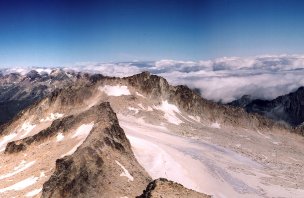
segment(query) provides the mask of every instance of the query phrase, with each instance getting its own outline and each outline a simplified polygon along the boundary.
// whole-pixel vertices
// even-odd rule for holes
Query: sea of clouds
[[[96,63],[92,62],[80,63],[74,65],[63,67],[67,70],[70,69],[87,72],[96,73],[100,73],[104,75],[123,77],[146,71],[165,77],[170,83],[175,85],[182,84],[189,86],[191,88],[196,88],[200,90],[202,96],[208,99],[221,102],[226,103],[239,98],[244,95],[250,95],[254,98],[267,99],[272,99],[291,92],[304,85],[304,55],[266,55],[260,56],[243,58],[239,57],[225,57],[211,60],[199,61],[187,61],[165,60],[146,62],[135,61],[133,62],[107,63]],[[19,71],[21,74],[28,71],[24,68],[10,68],[7,72]],[[50,68],[36,68],[41,72],[43,71],[50,72]]]

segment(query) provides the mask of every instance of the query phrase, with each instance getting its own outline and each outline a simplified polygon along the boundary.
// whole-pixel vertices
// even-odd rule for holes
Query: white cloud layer
[[[119,76],[119,77],[132,75],[143,71],[147,71],[164,77],[173,85],[183,84],[187,85],[191,88],[196,88],[200,89],[202,96],[210,100],[228,102],[239,98],[243,95],[247,94],[251,95],[255,98],[272,99],[280,95],[286,94],[304,85],[304,55],[265,55],[262,56],[242,58],[238,57],[225,57],[211,60],[201,61],[188,61],[162,60],[154,62],[137,62],[109,63],[105,64],[101,63],[80,63],[66,68],[72,68],[78,71],[82,71],[94,73],[96,72],[111,76]],[[9,69],[18,71],[18,69]]]

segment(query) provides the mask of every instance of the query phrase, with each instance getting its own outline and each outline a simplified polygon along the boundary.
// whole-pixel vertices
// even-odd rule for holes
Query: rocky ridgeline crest
[[[251,114],[247,113],[244,109],[216,103],[205,99],[189,88],[185,85],[171,86],[164,78],[154,75],[152,75],[148,72],[144,72],[130,77],[122,78],[125,80],[132,86],[138,89],[144,93],[152,98],[167,99],[174,104],[181,108],[187,112],[191,113],[196,115],[203,116],[208,120],[212,121],[216,121],[233,126],[238,126],[249,127],[253,129],[259,129],[263,128],[268,129],[275,129],[294,130],[283,124],[272,121],[272,120],[257,114]]]
[[[285,122],[293,127],[297,127],[301,125],[304,121],[304,87],[300,87],[295,91],[291,93],[278,97],[272,100],[252,99],[248,96],[244,96],[238,100],[236,100],[228,104],[230,105],[244,108],[247,112],[252,113],[257,113],[264,116],[277,121]]]

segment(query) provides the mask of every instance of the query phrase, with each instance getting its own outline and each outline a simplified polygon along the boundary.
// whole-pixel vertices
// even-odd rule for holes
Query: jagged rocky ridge
[[[25,75],[22,75],[18,73],[9,73],[5,75],[0,75],[0,125],[5,123],[12,119],[19,112],[36,102],[53,92],[54,90],[68,86],[73,86],[78,83],[82,84],[87,81],[94,81],[102,76],[98,75],[91,75],[83,73],[78,73],[71,71],[64,71],[61,69],[54,69],[49,74],[45,72],[39,73],[35,70],[31,71]]]
[[[300,87],[295,91],[286,95],[280,96],[273,100],[251,99],[250,96],[244,96],[238,100],[229,103],[229,105],[240,107],[244,108],[247,112],[252,113],[257,113],[264,116],[276,121],[280,121],[285,122],[289,124],[294,127],[301,125],[304,121],[304,87]]]
[[[291,130],[283,124],[275,122],[265,117],[258,115],[250,114],[241,108],[237,107],[233,107],[216,103],[203,98],[186,86],[182,85],[176,86],[170,86],[166,80],[158,76],[149,74],[148,71],[140,74],[125,78],[124,79],[132,86],[136,87],[144,93],[148,95],[152,98],[166,98],[171,102],[175,104],[187,112],[205,117],[208,120],[214,121],[216,120],[224,124],[227,124],[233,126],[244,126],[255,129],[264,128],[270,129],[274,129],[278,128],[282,129]]]
[[[43,186],[42,197],[110,197],[129,196],[133,197],[138,194],[141,189],[146,185],[150,178],[136,160],[131,150],[131,146],[118,122],[117,118],[115,114],[108,103],[103,103],[96,107],[92,107],[93,111],[99,111],[98,119],[104,119],[101,124],[105,126],[95,126],[87,138],[74,154],[65,157],[56,161],[56,167],[55,171],[48,181]],[[124,171],[119,167],[119,163],[122,163],[130,173],[132,178],[121,178],[120,173]],[[81,115],[86,117],[88,115]]]

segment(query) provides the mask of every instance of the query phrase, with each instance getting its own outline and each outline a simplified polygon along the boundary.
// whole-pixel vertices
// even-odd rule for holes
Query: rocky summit
[[[1,93],[2,105],[24,103],[25,105],[6,109],[0,126],[0,197],[103,197],[107,198],[156,197],[300,197],[304,194],[304,138],[294,128],[261,115],[249,113],[242,108],[216,103],[205,99],[184,85],[172,86],[162,77],[145,72],[125,78],[109,77],[98,74],[88,74],[58,69],[47,73],[31,71],[26,74],[13,73],[0,76],[0,90],[8,90]]]

